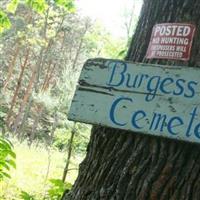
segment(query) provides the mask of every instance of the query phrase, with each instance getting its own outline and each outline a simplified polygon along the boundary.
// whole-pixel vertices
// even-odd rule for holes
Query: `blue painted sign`
[[[71,120],[93,124],[97,124],[121,129],[130,130],[135,132],[160,136],[192,142],[200,142],[200,89],[199,84],[200,70],[196,68],[181,67],[131,63],[118,60],[102,59],[91,59],[86,62],[81,73],[78,86],[73,99],[68,117]]]

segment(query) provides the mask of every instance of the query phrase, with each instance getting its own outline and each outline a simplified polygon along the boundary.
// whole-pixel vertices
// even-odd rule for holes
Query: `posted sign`
[[[199,80],[200,74],[200,69],[196,68],[192,68],[172,66],[167,66],[144,64],[137,64],[118,60],[100,59],[91,59],[86,62],[83,68],[75,94],[73,99],[68,117],[71,120],[82,122],[107,126],[122,129],[135,131],[136,132],[182,140],[200,143],[200,84]]]
[[[177,23],[165,23],[161,24],[158,24],[153,27],[151,38],[146,55],[146,57],[150,59],[152,58],[165,59],[182,60],[187,61],[188,59],[189,61],[192,44],[193,39],[195,31],[195,26],[191,24]]]

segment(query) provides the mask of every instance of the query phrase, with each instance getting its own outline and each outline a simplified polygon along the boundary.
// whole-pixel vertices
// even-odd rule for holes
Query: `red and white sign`
[[[165,59],[182,60],[186,61],[190,59],[190,55],[192,44],[193,39],[195,31],[195,26],[191,24],[179,23],[164,23],[162,24],[156,24],[153,28],[151,38],[146,55],[146,58],[150,59],[152,58]]]

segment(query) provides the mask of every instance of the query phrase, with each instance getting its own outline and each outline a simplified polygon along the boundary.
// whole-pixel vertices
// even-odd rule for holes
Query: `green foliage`
[[[52,200],[57,200],[61,198],[63,194],[66,190],[69,191],[71,190],[72,186],[72,184],[70,183],[63,183],[62,180],[58,179],[50,179],[51,187],[48,191],[48,197]]]
[[[66,10],[70,12],[74,12],[75,10],[74,0],[54,0],[56,4],[61,6],[65,8]]]
[[[5,12],[4,13],[1,9],[0,12],[0,33],[2,33],[5,29],[9,29],[11,26],[10,20],[9,19]]]
[[[119,53],[121,50],[125,48],[125,43],[127,42],[123,39],[117,39],[113,37],[112,36],[110,33],[106,32],[106,31],[101,25],[97,23],[94,27],[91,28],[91,31],[88,32],[85,38],[86,41],[88,46],[90,47],[90,52],[94,52],[93,58],[94,57],[103,57],[119,59],[123,58],[123,55]],[[98,55],[96,55],[97,49],[98,51]]]
[[[107,57],[118,58],[122,56],[123,52],[119,54],[120,50],[125,48],[124,41],[118,40],[114,38],[104,30],[102,26],[97,27],[90,19],[82,17],[78,14],[72,12],[74,9],[74,0],[9,0],[11,1],[3,0],[7,6],[7,11],[2,11],[6,19],[8,11],[13,26],[4,34],[0,38],[1,43],[0,48],[0,74],[3,91],[0,90],[0,125],[3,133],[13,132],[22,141],[27,138],[31,147],[17,152],[18,158],[17,164],[18,168],[17,172],[14,177],[11,173],[15,170],[8,171],[7,168],[13,165],[15,167],[14,159],[9,155],[3,172],[15,178],[8,180],[11,184],[7,190],[12,191],[12,194],[3,189],[5,199],[9,199],[9,194],[14,199],[19,196],[19,192],[23,189],[20,195],[22,199],[29,200],[35,199],[40,200],[47,192],[47,187],[44,187],[44,181],[54,177],[60,177],[62,173],[73,128],[73,124],[67,121],[67,114],[81,68],[86,59],[93,57]],[[78,165],[81,161],[86,150],[90,134],[90,127],[80,123],[76,123],[72,147],[72,156],[69,163],[69,170],[67,181],[73,183],[77,174]],[[48,193],[47,199],[58,199],[62,194],[65,188],[70,189],[72,184],[65,184],[60,180],[55,180],[51,182],[51,187]],[[17,86],[22,67],[25,62],[28,57],[23,76],[9,120],[7,117]],[[43,146],[36,154],[26,154],[35,147],[35,145]],[[48,155],[44,152],[44,144],[51,150]],[[36,77],[31,86],[30,82],[32,77]],[[49,175],[45,174],[50,163]],[[22,102],[27,93],[27,101]],[[8,87],[3,87],[6,82]],[[47,146],[52,144],[54,148]],[[10,23],[8,17],[6,22]],[[35,11],[31,13],[31,8]],[[27,162],[28,158],[32,161]]]
[[[41,14],[42,13],[46,12],[45,11],[48,7],[48,6],[45,0],[26,0],[27,5],[29,5],[32,9]]]
[[[85,125],[78,123],[77,122],[76,128],[76,132],[73,143],[73,149],[75,153],[81,153],[85,152],[88,143],[90,132],[90,128]],[[67,129],[65,128],[58,129],[56,130],[54,139],[53,146],[57,148],[60,151],[64,151],[68,150],[68,146],[72,131],[72,130],[73,129],[68,127]]]
[[[24,191],[21,191],[20,197],[24,200],[35,200],[35,196],[31,195]]]
[[[15,13],[16,10],[19,2],[19,0],[12,0],[7,6],[7,11],[11,13]]]
[[[22,190],[29,194],[35,200],[52,200],[49,198],[48,191],[50,189],[54,186],[48,181],[50,179],[57,179],[61,178],[65,163],[63,162],[66,157],[66,152],[60,152],[57,150],[51,150],[51,160],[50,169],[48,177],[47,182],[46,181],[46,177],[48,162],[48,153],[44,146],[44,144],[35,142],[32,144],[31,149],[27,144],[27,142],[20,143],[15,139],[12,138],[12,142],[15,148],[15,152],[17,153],[16,164],[17,162],[17,170],[10,170],[11,179],[6,179],[0,182],[0,200],[22,200],[21,193]],[[83,158],[83,155],[76,154],[72,157],[70,165],[70,169],[77,169],[79,165]],[[77,176],[78,170],[70,170],[68,173],[67,182],[73,184]]]
[[[8,172],[11,168],[11,167],[16,168],[15,160],[16,156],[16,155],[13,150],[12,144],[7,140],[0,137],[0,181],[1,181],[5,178],[10,178],[10,176]]]
[[[124,58],[126,54],[127,50],[128,49],[124,49],[119,52],[117,57],[122,58]]]
[[[20,2],[23,3],[25,3],[24,2],[35,11],[40,14],[44,14],[48,7],[49,7],[47,2],[49,1],[43,0],[24,0]],[[7,15],[5,11],[0,10],[0,33],[1,33],[5,30],[10,28],[11,26],[11,22]],[[75,7],[74,0],[54,0],[57,5],[60,6],[64,7],[66,11],[71,12],[71,13],[75,11]],[[18,0],[12,0],[11,2],[7,4],[7,7],[6,11],[14,14],[18,6],[20,1]]]
[[[57,129],[56,134],[54,140],[53,146],[57,148],[59,151],[64,151],[62,150],[66,149],[67,145],[67,141],[69,141],[70,134],[71,133],[65,130],[61,131],[61,130],[58,131]]]
[[[47,92],[45,93],[38,93],[36,97],[36,95],[32,96],[34,97],[36,103],[41,104],[45,107],[50,110],[52,110],[59,106],[58,99],[55,97],[49,96],[51,95]]]

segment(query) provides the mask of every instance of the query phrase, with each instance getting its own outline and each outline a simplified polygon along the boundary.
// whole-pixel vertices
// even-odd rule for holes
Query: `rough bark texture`
[[[86,157],[80,166],[79,175],[75,183],[71,192],[63,196],[63,200],[123,200],[200,200],[200,146],[196,144],[187,143],[170,140],[157,137],[152,137],[135,133],[108,128],[95,126],[92,130],[91,138],[89,143]],[[199,44],[200,40],[200,0],[145,0],[140,19],[128,53],[126,59],[132,61],[157,63],[175,65],[200,66],[200,48]],[[182,22],[193,23],[197,26],[197,30],[192,50],[192,55],[189,62],[177,61],[158,60],[154,59],[150,61],[144,58],[150,38],[153,25],[165,22]]]

